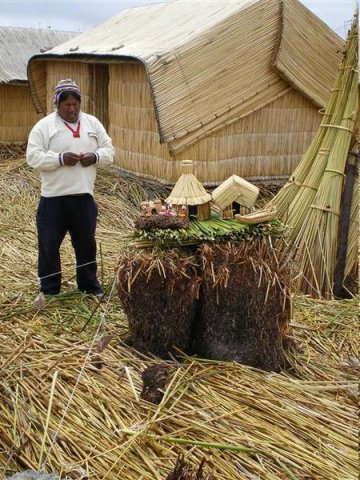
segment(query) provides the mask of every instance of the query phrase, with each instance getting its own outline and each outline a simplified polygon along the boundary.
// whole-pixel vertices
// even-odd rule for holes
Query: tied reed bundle
[[[358,31],[357,16],[349,36],[345,67],[349,73],[344,76],[340,89],[340,98],[345,100],[342,117],[340,124],[329,128],[334,130],[334,142],[329,154],[327,164],[320,181],[319,187],[307,213],[305,220],[294,242],[296,250],[296,259],[299,263],[303,275],[299,280],[299,287],[303,292],[320,297],[331,298],[333,294],[334,275],[336,260],[339,220],[341,213],[341,204],[345,167],[358,109],[358,82],[357,59]]]
[[[298,284],[302,291],[319,297],[332,295],[333,274],[335,269],[339,217],[341,210],[341,198],[345,166],[358,109],[358,94],[357,47],[358,31],[356,15],[347,43],[346,50],[326,111],[324,119],[310,147],[287,184],[271,201],[270,205],[276,205],[280,216],[290,227],[288,240],[290,248],[296,247],[296,258],[303,274]]]

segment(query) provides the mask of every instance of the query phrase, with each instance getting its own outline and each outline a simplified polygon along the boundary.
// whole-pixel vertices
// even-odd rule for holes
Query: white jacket
[[[58,113],[54,112],[41,119],[31,130],[28,140],[26,159],[29,166],[39,171],[41,176],[41,196],[49,197],[88,193],[93,196],[97,165],[103,166],[113,164],[114,150],[111,140],[100,121],[94,116],[81,112],[79,117],[80,123],[80,138],[74,138],[72,133],[66,126]],[[81,153],[93,152],[97,154],[98,160],[95,164],[88,167],[83,167],[80,162],[73,166],[60,165],[59,154],[66,152]]]

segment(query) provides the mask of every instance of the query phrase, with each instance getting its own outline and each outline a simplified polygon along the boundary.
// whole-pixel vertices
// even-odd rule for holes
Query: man
[[[114,150],[111,140],[100,121],[93,116],[80,111],[81,100],[80,89],[72,79],[61,80],[56,86],[54,98],[55,111],[42,119],[34,126],[29,136],[26,157],[28,165],[41,173],[41,196],[36,217],[38,236],[38,271],[41,292],[52,295],[60,293],[61,281],[60,246],[67,232],[69,232],[76,257],[77,267],[76,274],[78,289],[86,294],[103,295],[103,291],[97,279],[96,248],[95,233],[96,227],[97,207],[93,197],[97,167],[112,164],[114,155]]]

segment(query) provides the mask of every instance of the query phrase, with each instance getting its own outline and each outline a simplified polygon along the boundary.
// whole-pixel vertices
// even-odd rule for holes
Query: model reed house
[[[293,172],[319,125],[340,62],[344,41],[297,0],[204,0],[198,1],[176,0],[168,3],[126,10],[94,28],[45,53],[33,56],[28,64],[28,76],[37,111],[44,113],[52,110],[52,87],[60,78],[72,77],[80,84],[84,99],[83,108],[101,119],[108,129],[116,148],[116,164],[124,172],[174,185],[181,174],[181,160],[190,159],[194,161],[194,173],[200,182],[206,185],[217,185],[234,174],[251,181],[286,178]]]
[[[31,56],[51,48],[72,38],[76,34],[69,32],[58,31],[47,29],[41,29],[6,27],[0,26],[0,143],[21,143],[27,141],[27,137],[32,127],[41,117],[35,110],[31,97],[27,75],[27,63]]]

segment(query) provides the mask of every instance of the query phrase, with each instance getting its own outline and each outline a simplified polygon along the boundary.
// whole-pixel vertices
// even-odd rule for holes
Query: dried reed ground
[[[73,478],[140,480],[164,479],[174,466],[178,453],[183,452],[190,463],[197,466],[204,455],[207,459],[206,471],[213,471],[215,478],[223,480],[247,479],[350,480],[357,478],[356,432],[357,428],[356,404],[358,371],[357,346],[357,299],[334,302],[311,301],[305,297],[296,297],[292,332],[298,350],[289,358],[293,370],[280,374],[270,374],[236,364],[186,358],[182,364],[171,364],[170,380],[161,404],[156,406],[141,400],[141,371],[159,360],[142,357],[125,345],[127,325],[113,290],[106,302],[101,304],[78,293],[72,280],[74,259],[68,239],[63,246],[64,279],[68,281],[63,294],[49,301],[44,309],[35,311],[32,304],[37,292],[34,216],[39,190],[37,175],[26,168],[23,160],[0,163],[0,478],[16,470],[41,468]],[[145,195],[142,188],[106,174],[98,176],[97,200],[100,208],[100,219],[97,237],[101,246],[100,273],[106,287],[111,288],[118,253],[122,246],[121,233],[130,228],[138,196]],[[113,335],[110,344],[104,349],[103,335]]]

